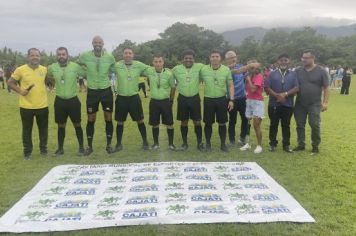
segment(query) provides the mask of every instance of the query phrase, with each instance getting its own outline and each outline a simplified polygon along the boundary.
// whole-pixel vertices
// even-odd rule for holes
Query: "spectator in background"
[[[349,93],[349,89],[351,81],[351,77],[353,73],[352,69],[348,68],[350,67],[345,67],[343,73],[342,83],[341,92],[340,94],[343,94],[348,95]]]

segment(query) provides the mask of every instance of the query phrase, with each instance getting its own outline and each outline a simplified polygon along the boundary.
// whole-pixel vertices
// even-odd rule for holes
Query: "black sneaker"
[[[144,141],[142,147],[143,150],[149,150],[150,149],[149,145],[147,141]]]
[[[85,151],[83,147],[82,147],[80,148],[79,149],[77,155],[80,156],[84,156]]]
[[[88,156],[91,155],[91,154],[93,151],[92,147],[89,147],[85,150],[84,155],[84,156]]]
[[[228,145],[232,146],[235,146],[236,145],[235,140],[230,140],[230,144]]]
[[[169,145],[169,150],[174,151],[176,151],[176,146],[174,144],[170,144],[172,145]]]
[[[271,152],[275,152],[276,150],[276,146],[272,146],[272,144],[269,148],[270,153]]]
[[[313,147],[312,150],[311,155],[317,155],[319,152],[319,148],[317,147]]]
[[[197,149],[202,152],[205,150],[204,145],[205,144],[201,143],[197,145]]]
[[[57,149],[54,154],[56,157],[59,157],[63,155],[64,154],[64,150],[62,149]]]
[[[115,147],[115,152],[119,152],[119,151],[123,150],[123,148],[122,144],[117,144]]]
[[[24,160],[30,160],[30,154],[25,154],[24,156]]]
[[[186,151],[188,148],[188,144],[182,143],[184,144],[182,144],[180,149],[183,151]]]
[[[290,146],[287,146],[283,147],[283,150],[288,153],[293,153],[293,151],[291,147]]]
[[[303,146],[298,146],[292,150],[296,152],[300,151],[304,151],[305,149],[305,147]]]
[[[229,151],[226,145],[221,145],[220,150],[223,152],[229,152]]]
[[[111,145],[107,145],[106,147],[106,151],[109,155],[110,154],[114,153],[114,150]]]
[[[207,143],[206,146],[205,151],[207,152],[211,152],[212,150],[212,148],[211,143]]]
[[[151,147],[152,150],[156,150],[160,149],[160,146],[157,144],[153,144]]]
[[[42,150],[41,152],[40,150],[40,155],[45,158],[46,157],[48,156],[48,151],[46,150]]]

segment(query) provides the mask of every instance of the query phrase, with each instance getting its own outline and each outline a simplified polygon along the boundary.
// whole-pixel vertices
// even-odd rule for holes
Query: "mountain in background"
[[[226,41],[227,41],[233,45],[239,45],[246,37],[253,36],[257,41],[262,40],[265,34],[269,29],[260,27],[248,27],[250,28],[245,28],[228,31],[222,33]],[[318,34],[322,34],[329,38],[334,38],[353,35],[356,34],[356,24],[352,24],[352,25],[332,27],[323,26],[311,27],[316,30]],[[276,29],[285,31],[290,32],[303,29],[303,27],[277,27]]]

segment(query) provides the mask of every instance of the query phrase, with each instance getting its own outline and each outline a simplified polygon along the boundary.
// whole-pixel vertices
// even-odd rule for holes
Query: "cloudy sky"
[[[92,36],[99,34],[104,38],[106,48],[110,51],[127,38],[135,42],[142,42],[158,38],[158,34],[177,21],[188,23],[194,23],[217,32],[253,26],[261,26],[265,27],[319,25],[334,26],[351,24],[356,22],[356,1],[346,0],[274,0],[252,1],[228,0],[198,0],[194,1],[182,0],[132,0],[128,1],[108,0],[58,0],[54,1],[48,0],[0,0],[0,48],[7,46],[15,50],[24,52],[28,47],[36,47],[49,51],[53,51],[59,46],[67,46],[73,55],[85,50],[90,49]]]

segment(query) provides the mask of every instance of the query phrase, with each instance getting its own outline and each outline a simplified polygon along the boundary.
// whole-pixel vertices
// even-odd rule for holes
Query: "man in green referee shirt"
[[[202,151],[204,150],[204,146],[202,142],[201,112],[200,98],[199,93],[199,88],[200,82],[199,77],[199,73],[201,69],[204,65],[200,63],[194,63],[195,52],[192,50],[186,50],[182,52],[183,63],[174,67],[172,71],[177,84],[177,89],[179,93],[177,101],[177,120],[181,120],[181,134],[183,142],[181,149],[186,151],[188,148],[187,136],[188,132],[188,123],[189,119],[192,119],[194,124],[197,141],[197,146],[198,150]]]
[[[234,103],[234,86],[232,80],[232,75],[230,70],[228,67],[221,64],[221,55],[219,51],[213,50],[210,55],[210,65],[205,65],[200,72],[200,77],[204,85],[204,118],[203,118],[205,125],[204,130],[206,141],[206,151],[211,151],[211,147],[212,125],[216,120],[219,125],[219,130],[218,128],[221,143],[220,150],[226,152],[228,151],[225,143],[227,130],[226,128],[227,116],[227,112],[233,109]]]
[[[83,131],[81,125],[81,104],[77,96],[77,80],[79,76],[84,76],[83,68],[76,63],[68,61],[68,50],[64,47],[60,47],[56,50],[57,62],[49,66],[46,80],[53,86],[55,85],[56,89],[56,96],[54,104],[55,116],[55,121],[58,125],[58,130],[57,134],[58,138],[58,148],[55,153],[56,156],[60,156],[64,154],[63,143],[64,145],[66,123],[68,116],[69,116],[74,126],[79,146],[79,150],[78,155],[84,155],[83,138]]]
[[[109,154],[114,152],[111,145],[113,130],[112,116],[113,108],[113,95],[111,87],[110,76],[113,71],[114,73],[115,58],[103,49],[104,44],[103,39],[99,36],[95,36],[92,42],[93,50],[85,52],[79,56],[78,63],[83,66],[86,70],[87,88],[88,86],[86,104],[87,108],[88,120],[86,130],[88,143],[88,147],[84,155],[90,155],[93,151],[93,145],[92,147],[94,132],[94,126],[96,119],[96,115],[100,102],[104,113],[104,117],[106,125],[106,137],[107,143],[106,150]]]
[[[115,64],[115,68],[117,79],[117,97],[115,103],[115,119],[117,122],[117,127],[116,131],[117,137],[117,142],[116,146],[115,151],[121,151],[123,147],[122,144],[122,139],[124,127],[124,123],[127,119],[127,115],[130,114],[132,120],[136,122],[141,135],[143,144],[142,147],[145,151],[149,149],[149,145],[147,140],[147,136],[146,129],[144,122],[144,117],[141,100],[138,94],[139,77],[143,75],[147,76],[145,71],[150,67],[138,61],[134,60],[134,54],[132,48],[125,48],[123,52],[123,59]]]
[[[159,149],[159,127],[160,121],[162,118],[162,123],[167,126],[168,141],[170,150],[176,150],[175,146],[173,143],[174,132],[173,125],[173,119],[172,106],[175,93],[175,83],[172,72],[168,68],[164,68],[164,59],[162,55],[156,54],[153,59],[153,67],[149,68],[146,73],[150,82],[151,94],[151,98],[149,106],[149,123],[152,127],[152,131],[154,143],[152,147],[153,150]]]

